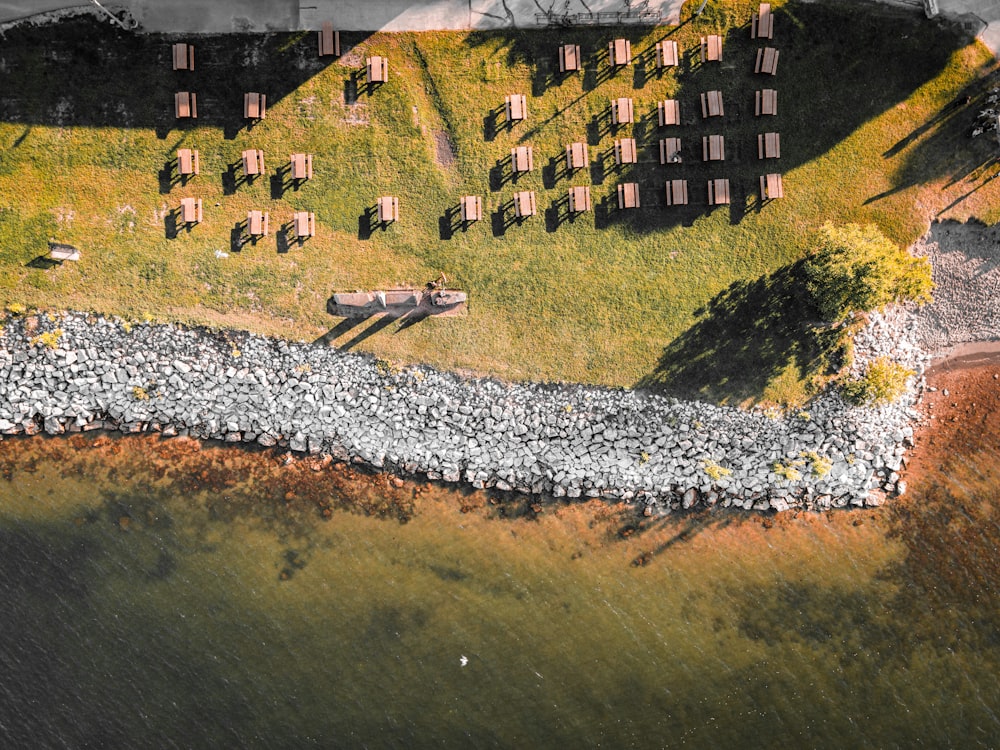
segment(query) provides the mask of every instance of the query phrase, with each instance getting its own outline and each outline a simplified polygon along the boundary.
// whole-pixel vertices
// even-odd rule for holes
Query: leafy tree
[[[831,322],[841,321],[853,312],[878,309],[889,303],[909,300],[922,303],[931,301],[932,282],[930,262],[925,258],[916,258],[890,241],[873,224],[863,227],[853,224],[837,227],[827,223],[818,232],[818,246],[804,262],[806,287],[822,317]]]

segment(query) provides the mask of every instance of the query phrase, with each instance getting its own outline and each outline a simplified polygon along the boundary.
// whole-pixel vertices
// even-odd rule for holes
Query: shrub
[[[779,476],[789,481],[796,481],[801,479],[801,473],[796,467],[794,463],[786,465],[777,462],[772,467],[773,472]]]
[[[803,264],[807,290],[822,319],[832,322],[842,321],[852,313],[878,309],[889,303],[901,301],[930,302],[933,285],[929,260],[912,256],[892,243],[874,225],[863,227],[853,224],[837,228],[828,223],[819,231],[817,247]]]
[[[146,389],[140,386],[134,386],[132,390],[134,398],[141,401],[149,400],[150,396]]]
[[[842,388],[843,395],[849,401],[858,405],[873,405],[891,403],[900,398],[906,391],[906,380],[915,373],[902,365],[885,357],[881,357],[869,363],[863,376],[846,382]]]
[[[31,339],[29,343],[33,346],[44,346],[51,349],[55,349],[58,348],[60,338],[63,334],[63,331],[59,328],[52,331],[40,334],[40,335]]]
[[[23,315],[27,310],[26,306],[20,303],[8,303],[6,307],[7,312],[11,314],[16,316]]]
[[[723,467],[710,460],[704,462],[703,469],[708,477],[714,481],[718,481],[723,478],[731,475],[731,470]]]
[[[801,454],[804,459],[808,460],[811,466],[811,471],[814,476],[821,478],[827,475],[832,468],[833,464],[832,460],[827,457],[819,455],[816,451],[806,451]]]

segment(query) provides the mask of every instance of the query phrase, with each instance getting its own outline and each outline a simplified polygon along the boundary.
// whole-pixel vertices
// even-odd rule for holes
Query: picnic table
[[[584,168],[587,164],[589,159],[588,154],[588,144],[585,142],[574,142],[566,146],[567,171],[572,171],[576,169]]]
[[[175,116],[178,118],[197,118],[196,94],[191,92],[175,92]]]
[[[462,222],[474,222],[482,219],[482,198],[479,196],[463,196],[460,201],[461,213]]]
[[[568,193],[569,210],[575,213],[589,211],[591,208],[590,186],[576,186],[569,188]]]
[[[176,43],[172,45],[172,58],[173,70],[194,70],[195,65],[194,50],[194,46],[186,43]]]
[[[319,33],[319,56],[340,56],[340,36],[339,31],[334,30],[331,22],[326,21],[321,24],[321,29]]]
[[[609,55],[611,66],[622,66],[630,64],[632,60],[631,44],[629,40],[622,38],[618,38],[609,43]]]
[[[660,164],[674,164],[681,163],[682,159],[681,154],[681,138],[673,137],[660,140]]]
[[[724,108],[721,90],[714,90],[701,94],[701,105],[704,118],[715,116],[724,116]]]
[[[758,150],[760,159],[769,158],[780,158],[780,137],[779,133],[771,132],[758,135]]]
[[[379,221],[384,223],[387,222],[398,221],[399,217],[399,201],[397,197],[388,196],[378,197],[377,206],[377,213]]]
[[[202,199],[198,198],[189,197],[181,199],[181,221],[186,224],[199,223],[202,221],[202,207],[203,209]]]
[[[182,148],[177,150],[178,173],[183,176],[195,174],[199,174],[200,168],[199,151],[187,148]]]
[[[679,179],[666,181],[666,202],[667,206],[678,205],[688,205],[688,199],[687,180]]]
[[[505,96],[505,115],[508,122],[512,122],[524,120],[527,115],[526,96],[522,94],[514,94]]]
[[[611,109],[612,123],[616,125],[634,123],[634,116],[633,101],[631,98],[624,97],[613,99]]]
[[[295,236],[299,238],[311,237],[315,235],[315,214],[312,212],[301,211],[293,213],[293,224]]]
[[[724,142],[724,137],[720,135],[703,136],[703,161],[720,161],[725,159]]]
[[[776,75],[776,71],[779,54],[777,49],[770,47],[766,47],[762,49],[758,49],[755,65],[755,73],[760,73]]]
[[[269,229],[268,230],[269,215],[267,211],[252,210],[247,213],[247,221],[248,233],[252,236],[267,236]]]
[[[777,105],[777,91],[773,89],[763,89],[755,92],[755,112],[757,116],[766,115],[776,115]]]
[[[313,154],[295,153],[290,155],[290,161],[291,167],[290,172],[292,180],[305,180],[313,178]]]
[[[514,208],[516,218],[522,218],[532,216],[537,214],[536,196],[534,191],[522,191],[514,193]]]
[[[581,53],[579,45],[569,44],[564,44],[559,47],[559,65],[561,73],[572,72],[579,71],[581,66]]]
[[[530,146],[519,146],[511,149],[511,155],[512,167],[514,172],[524,172],[533,170],[533,148]]]
[[[758,13],[753,15],[751,26],[751,37],[756,38],[760,37],[770,39],[773,37],[773,22],[774,18],[769,3],[762,3],[759,7]]]
[[[770,173],[760,177],[760,194],[761,200],[770,200],[784,197],[783,192],[782,176],[778,173]]]
[[[256,175],[263,174],[265,170],[264,161],[264,154],[262,150],[256,149],[251,149],[242,151],[242,163],[244,175],[248,177]]]
[[[671,40],[664,40],[656,44],[656,64],[658,68],[677,66],[679,63],[679,51],[678,42]]]
[[[730,187],[728,179],[715,179],[708,181],[708,201],[709,205],[721,205],[730,203]]]
[[[619,209],[636,208],[640,208],[639,187],[638,182],[630,182],[628,183],[620,183],[617,187],[618,203]]]
[[[385,83],[388,79],[388,61],[386,57],[378,56],[366,57],[366,81],[368,84],[377,83]]]
[[[266,95],[258,92],[249,92],[244,94],[244,117],[248,119],[264,119],[266,116]]]
[[[659,101],[657,105],[659,126],[676,125],[680,125],[679,100],[667,100]]]
[[[624,139],[616,139],[614,143],[614,151],[615,161],[617,165],[626,164],[637,163],[637,157],[636,142],[634,138],[626,138]]]
[[[722,47],[722,37],[719,35],[710,35],[706,37],[701,37],[700,52],[700,58],[702,62],[709,61],[721,61]]]

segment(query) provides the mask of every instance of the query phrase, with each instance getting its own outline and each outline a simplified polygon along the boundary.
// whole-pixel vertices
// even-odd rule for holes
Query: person
[[[437,279],[429,282],[426,284],[427,291],[432,291],[444,288],[447,283],[447,279],[444,273],[441,273]]]

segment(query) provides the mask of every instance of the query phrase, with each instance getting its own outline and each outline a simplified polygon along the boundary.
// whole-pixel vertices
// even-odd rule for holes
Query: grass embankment
[[[797,400],[812,372],[828,365],[829,346],[807,324],[788,270],[808,247],[809,233],[824,222],[876,222],[895,242],[910,243],[934,214],[1000,219],[1000,182],[982,185],[992,143],[967,137],[993,64],[985,49],[946,27],[888,9],[776,3],[775,44],[781,51],[777,77],[754,76],[748,3],[713,3],[703,16],[675,28],[535,30],[513,32],[343,35],[344,57],[317,59],[314,33],[199,38],[195,73],[170,71],[169,38],[125,36],[89,21],[9,32],[0,58],[0,299],[43,307],[68,307],[250,329],[372,351],[384,357],[516,378],[561,379],[616,385],[646,384],[723,401]],[[326,315],[331,292],[422,283],[442,272],[472,297],[469,317],[415,323],[369,320],[352,327]],[[532,144],[536,170],[516,181],[516,190],[536,190],[540,215],[519,225],[511,222],[510,147]],[[296,190],[274,177],[292,151],[315,153],[316,177]],[[296,209],[316,211],[318,235],[300,247],[274,234]],[[272,236],[239,248],[235,228],[251,207],[270,210]],[[184,185],[173,180],[167,164],[180,146],[200,149],[202,173]],[[47,270],[39,260],[50,237],[82,247],[83,261]],[[363,217],[379,195],[399,196],[402,219],[383,231]],[[264,149],[269,173],[252,184],[238,183],[240,153],[250,147]],[[365,91],[362,68],[367,54],[388,55],[391,80],[373,92]],[[509,130],[495,113],[508,93],[528,94],[529,118]],[[620,34],[630,38],[637,64],[608,75],[607,42]],[[564,143],[588,139],[593,167],[568,177],[563,170]],[[464,193],[484,196],[484,220],[463,230],[451,213]],[[684,59],[680,68],[659,74],[653,62],[654,43],[665,38],[678,40]],[[767,171],[784,172],[786,198],[762,207],[757,199],[757,177]],[[170,213],[186,195],[204,199],[204,223],[186,232]],[[555,45],[579,42],[585,58],[583,74],[559,77]],[[594,212],[566,220],[566,187],[592,184]],[[241,116],[244,90],[268,95],[268,118],[249,130]],[[715,31],[725,37],[723,64],[698,64],[697,39]],[[692,206],[666,209],[662,183],[672,177],[688,178]],[[612,131],[608,103],[619,95],[633,97],[637,123]],[[709,176],[730,178],[734,204],[710,209],[704,187]],[[172,117],[174,90],[197,91],[199,119],[185,122]],[[611,150],[616,137],[636,137],[640,163],[616,170]],[[656,142],[671,134],[683,139],[684,164],[660,166]],[[619,213],[615,185],[634,180],[641,184],[642,209]],[[752,92],[766,86],[778,89],[778,116],[755,118]],[[702,121],[698,95],[713,88],[723,91],[726,117]],[[756,133],[781,132],[781,160],[758,162]],[[702,164],[701,136],[717,133],[726,137],[726,161]],[[683,125],[657,128],[656,101],[679,98]]]

